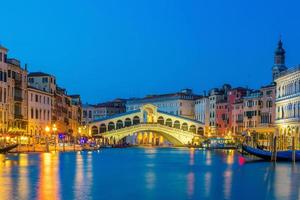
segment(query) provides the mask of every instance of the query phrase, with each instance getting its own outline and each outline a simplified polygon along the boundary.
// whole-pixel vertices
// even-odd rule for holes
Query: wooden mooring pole
[[[295,145],[295,137],[293,134],[292,139],[292,161],[295,162],[296,158]]]
[[[272,148],[273,146],[272,150],[272,154],[271,161],[276,162],[277,154],[277,136],[276,135],[273,137]]]

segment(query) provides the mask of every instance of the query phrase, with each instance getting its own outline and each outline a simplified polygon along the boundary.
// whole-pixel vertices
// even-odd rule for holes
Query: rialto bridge
[[[128,136],[135,136],[136,144],[152,144],[157,145],[161,144],[166,140],[176,146],[179,146],[191,144],[198,144],[204,134],[204,124],[201,123],[192,119],[166,113],[158,110],[157,107],[151,104],[146,104],[137,110],[115,115],[89,123],[88,128],[90,135],[103,138],[104,141],[110,144],[116,144],[121,142]]]

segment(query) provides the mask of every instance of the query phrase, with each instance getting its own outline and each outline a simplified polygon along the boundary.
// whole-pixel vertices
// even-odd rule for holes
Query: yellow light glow
[[[49,126],[46,126],[45,129],[46,132],[49,132],[50,130]]]

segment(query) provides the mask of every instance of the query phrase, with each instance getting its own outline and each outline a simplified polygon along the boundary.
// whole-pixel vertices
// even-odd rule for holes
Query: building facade
[[[126,103],[126,111],[131,111],[139,109],[141,107],[146,104],[152,104],[158,107],[158,110],[165,112],[170,114],[177,115],[189,118],[194,119],[195,111],[195,100],[201,96],[193,94],[192,90],[190,89],[184,89],[180,91],[181,92],[167,94],[157,95],[149,95],[143,98],[136,98],[128,99]]]
[[[53,94],[29,86],[28,89],[28,132],[30,136],[38,137],[42,137],[47,135],[46,131],[46,127],[51,127],[52,121],[51,122],[52,114],[52,101]]]
[[[126,100],[124,99],[115,99],[115,100],[107,102],[101,103],[95,105],[89,104],[84,104],[82,107],[82,124],[85,125],[93,121],[97,120],[110,116],[126,112]]]
[[[209,96],[209,131],[211,136],[217,136],[218,134],[218,126],[219,128],[221,123],[220,121],[222,118],[222,114],[224,113],[220,113],[220,111],[222,108],[217,106],[217,104],[221,104],[225,102],[227,102],[227,95],[231,87],[229,84],[225,84],[220,88],[215,88],[211,90],[210,89]],[[219,112],[219,115],[216,113]],[[220,116],[221,114],[221,117],[217,117]]]
[[[27,133],[27,70],[22,68],[19,61],[13,58],[8,58],[7,54],[8,50],[4,47],[0,45],[0,133],[10,134],[17,135],[23,135]]]
[[[196,120],[204,124],[205,124],[206,129],[208,128],[209,124],[209,99],[206,95],[195,100],[195,112],[194,110],[195,116],[195,120]]]
[[[279,129],[280,134],[289,134],[294,133],[299,134],[300,122],[300,66],[287,70],[283,72],[275,79],[277,87],[276,88],[277,92],[276,97],[276,121],[275,119],[276,124]]]

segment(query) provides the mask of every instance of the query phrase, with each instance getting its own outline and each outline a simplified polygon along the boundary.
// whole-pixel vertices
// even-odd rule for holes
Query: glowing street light
[[[49,126],[46,126],[45,128],[46,134],[47,132],[46,139],[46,151],[49,152],[49,148],[48,139],[48,134],[50,131],[50,130]]]
[[[45,130],[48,134],[50,131],[50,130],[49,126],[47,126],[46,125]]]

